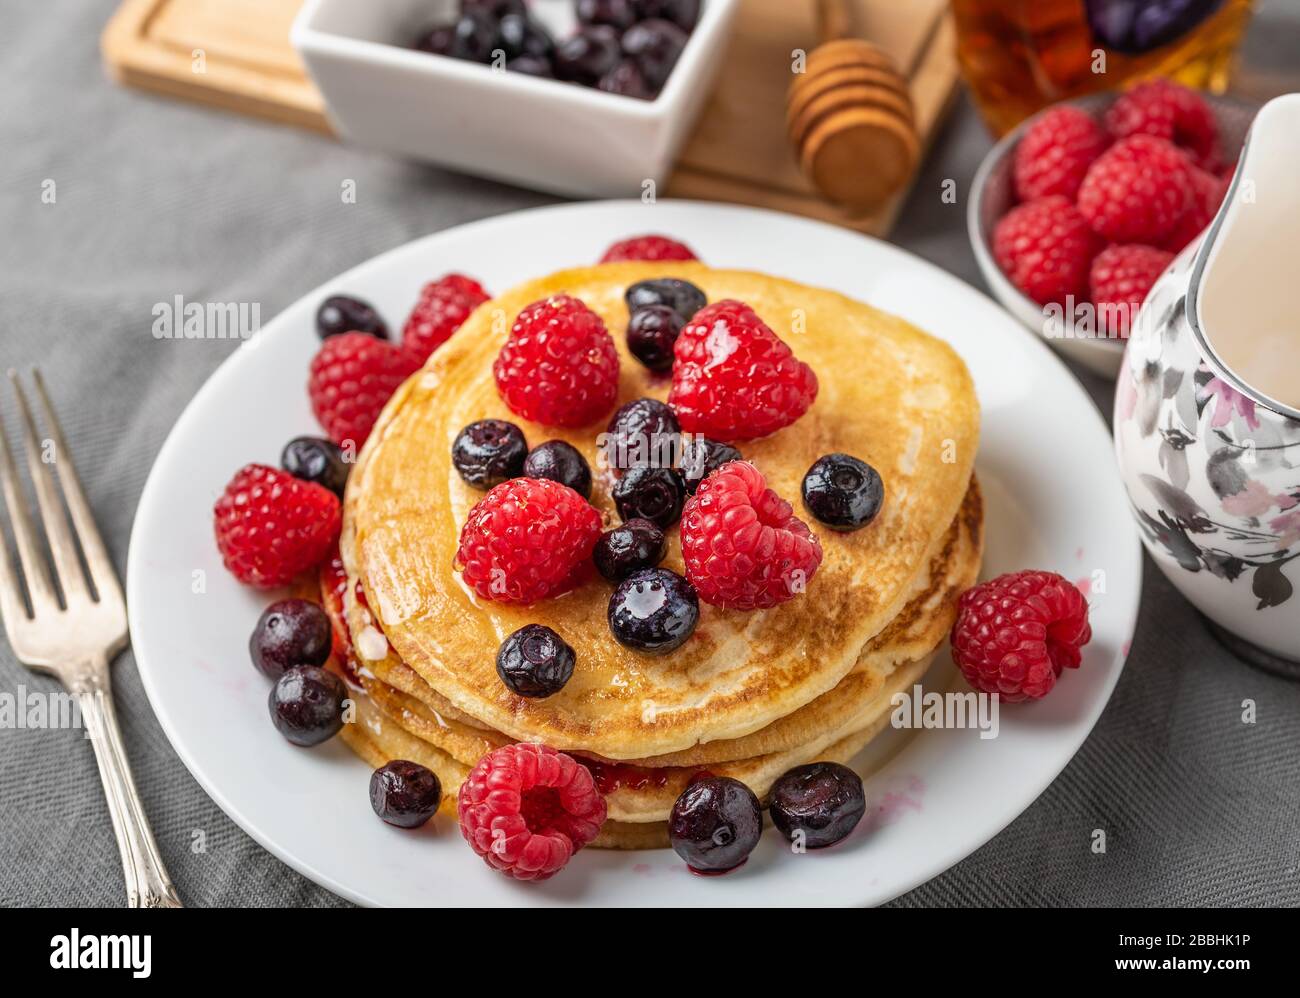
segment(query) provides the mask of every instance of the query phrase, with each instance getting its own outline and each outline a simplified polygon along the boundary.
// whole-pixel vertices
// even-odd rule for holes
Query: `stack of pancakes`
[[[358,458],[347,489],[340,551],[347,575],[344,614],[352,645],[357,722],[344,727],[344,740],[374,766],[399,757],[419,762],[439,774],[450,810],[462,779],[483,754],[505,743],[537,740],[587,761],[608,801],[609,820],[596,844],[617,848],[666,845],[665,821],[677,795],[700,770],[741,779],[762,799],[775,779],[792,767],[820,759],[848,761],[888,722],[892,695],[918,681],[951,626],[959,594],[976,580],[982,549],[982,505],[972,473],[980,417],[968,371],[951,349],[902,321],[841,295],[754,273],[714,270],[697,263],[618,263],[571,270],[527,283],[481,306],[391,399]],[[605,616],[612,586],[594,574],[563,595],[528,607],[484,601],[461,582],[454,559],[461,525],[483,493],[466,486],[450,461],[452,442],[464,425],[496,417],[520,424],[531,446],[560,438],[580,449],[596,472],[591,501],[614,526],[610,472],[599,470],[597,436],[604,426],[564,431],[520,420],[499,399],[490,368],[517,313],[531,302],[565,291],[602,315],[622,356],[619,404],[640,397],[667,398],[668,381],[645,370],[624,348],[625,288],[652,277],[681,277],[699,286],[711,302],[731,297],[748,303],[817,373],[821,388],[814,406],[795,424],[739,448],[820,537],[824,561],[804,592],[768,611],[740,612],[702,605],[698,629],[681,648],[660,657],[624,648],[611,635]],[[872,463],[885,481],[885,503],[873,523],[852,533],[834,533],[809,516],[799,500],[802,477],[816,458],[840,450]],[[520,698],[503,686],[494,665],[502,639],[529,622],[554,628],[577,652],[573,677],[559,693],[543,699]],[[664,567],[684,572],[675,527]]]

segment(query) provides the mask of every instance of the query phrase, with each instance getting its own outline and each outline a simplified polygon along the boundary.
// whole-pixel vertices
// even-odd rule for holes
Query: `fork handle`
[[[132,908],[178,908],[183,906],[163,864],[130,771],[112,699],[106,659],[91,663],[70,689],[78,700],[83,723],[91,739],[122,860],[128,894],[128,906]]]

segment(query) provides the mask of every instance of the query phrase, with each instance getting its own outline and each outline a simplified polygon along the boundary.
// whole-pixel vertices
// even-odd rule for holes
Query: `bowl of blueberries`
[[[537,189],[570,196],[644,196],[657,193],[711,88],[739,0],[366,0],[307,0],[294,24],[291,40],[324,98],[331,122],[342,136],[358,144]]]

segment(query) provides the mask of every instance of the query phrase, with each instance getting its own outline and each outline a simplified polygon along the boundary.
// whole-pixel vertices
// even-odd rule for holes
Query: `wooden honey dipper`
[[[908,183],[919,157],[920,147],[908,85],[887,54],[867,41],[853,37],[848,0],[817,0],[818,47],[808,54],[804,72],[796,75],[788,90],[786,114],[789,134],[804,173],[818,190],[829,199],[861,211],[873,210]]]

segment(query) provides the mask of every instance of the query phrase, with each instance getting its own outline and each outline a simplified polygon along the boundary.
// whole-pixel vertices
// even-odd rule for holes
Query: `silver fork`
[[[0,536],[0,613],[15,656],[32,669],[53,675],[77,700],[82,720],[93,746],[123,864],[130,907],[182,907],[162,862],[129,769],[111,696],[109,663],[129,643],[124,595],[77,476],[40,373],[33,368],[34,383],[49,436],[40,445],[35,422],[16,371],[9,371],[21,418],[27,460],[54,572],[52,577],[28,515],[4,426],[0,420],[0,481],[26,586],[26,598],[1,531]],[[54,463],[71,520],[71,530],[49,464]]]

